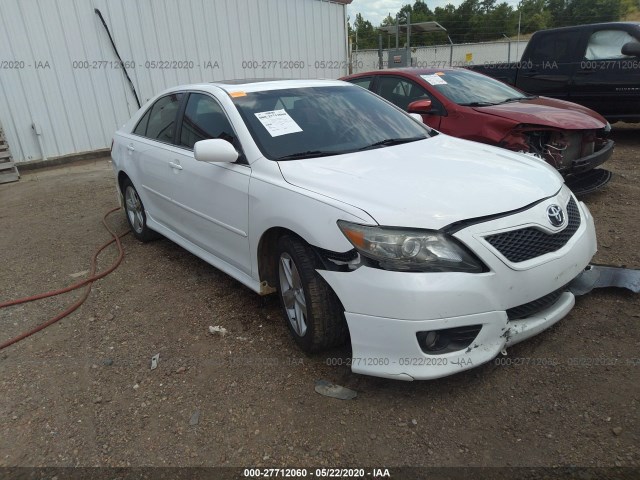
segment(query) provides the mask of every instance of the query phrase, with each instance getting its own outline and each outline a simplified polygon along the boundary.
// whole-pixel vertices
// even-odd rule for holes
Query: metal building
[[[113,132],[139,108],[137,98],[142,103],[165,88],[186,83],[245,78],[336,78],[347,73],[348,52],[346,18],[346,6],[350,0],[0,0],[0,121],[14,159],[18,163],[109,148]]]

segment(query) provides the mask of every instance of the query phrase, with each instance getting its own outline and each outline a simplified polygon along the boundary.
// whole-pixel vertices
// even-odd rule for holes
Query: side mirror
[[[414,113],[421,114],[430,113],[432,110],[432,100],[416,100],[418,101],[411,102],[408,106],[407,111],[410,113]]]
[[[636,42],[632,41],[627,43],[622,46],[621,53],[624,55],[631,56],[640,57],[640,42]]]
[[[409,113],[409,116],[413,118],[415,120],[420,123],[424,123],[423,120],[422,115],[415,113]]]
[[[238,160],[239,154],[233,146],[228,141],[220,139],[207,139],[195,143],[194,148],[194,156],[197,161],[205,162],[224,163],[232,163]]]

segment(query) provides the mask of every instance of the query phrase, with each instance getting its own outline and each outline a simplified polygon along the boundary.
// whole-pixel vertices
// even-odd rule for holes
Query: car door
[[[248,235],[248,193],[251,170],[241,153],[238,163],[207,163],[194,160],[193,145],[198,141],[213,138],[221,138],[233,144],[240,153],[242,150],[234,130],[220,103],[208,93],[190,92],[186,101],[177,134],[177,147],[173,149],[171,161],[173,172],[170,191],[172,200],[180,210],[180,215],[175,221],[175,228],[183,238],[248,274],[251,272]]]
[[[172,158],[171,153],[168,149],[172,148],[180,104],[184,94],[179,92],[160,97],[148,110],[126,141],[127,154],[130,158],[129,167],[130,173],[142,199],[147,215],[153,220],[167,227],[171,225],[171,219],[176,216],[177,211],[170,197],[172,170],[169,164]]]
[[[637,119],[640,109],[640,58],[623,55],[621,51],[624,44],[631,42],[640,42],[640,34],[630,26],[610,26],[605,25],[595,26],[589,32],[589,37],[584,54],[584,58],[576,72],[573,88],[570,95],[571,100],[586,106],[609,118],[622,118],[635,115]]]
[[[585,30],[579,29],[572,29],[565,31],[551,31],[547,33],[543,32],[535,35],[532,39],[532,47],[526,51],[527,57],[523,58],[519,68],[516,86],[525,92],[562,99],[568,99],[570,86],[576,70],[580,66],[581,55],[585,48],[586,39]]]
[[[439,129],[444,108],[438,100],[433,97],[425,88],[412,80],[403,77],[388,75],[380,75],[376,85],[377,90],[376,93],[400,108],[407,111],[409,104],[417,100],[427,99],[432,101],[432,111],[427,114],[422,114],[423,122],[430,127],[435,129]]]

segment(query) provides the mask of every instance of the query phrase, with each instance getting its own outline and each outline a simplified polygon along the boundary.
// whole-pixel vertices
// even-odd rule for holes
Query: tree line
[[[505,2],[500,3],[496,0],[465,0],[457,7],[451,4],[431,10],[425,0],[417,0],[412,4],[406,4],[396,13],[400,23],[405,25],[408,13],[411,23],[430,21],[436,21],[446,29],[447,33],[412,33],[411,38],[411,46],[428,46],[448,43],[447,34],[454,43],[470,43],[503,39],[517,36],[519,27],[520,34],[527,34],[542,29],[589,23],[617,21],[637,10],[635,0],[522,0],[514,7]],[[358,13],[352,23],[349,18],[349,33],[355,49],[357,31],[357,49],[377,48],[380,31]],[[396,16],[390,13],[378,27],[396,24]],[[386,49],[389,40],[383,32],[383,45]],[[400,45],[405,45],[406,39],[401,36]],[[394,45],[395,40],[390,41]]]

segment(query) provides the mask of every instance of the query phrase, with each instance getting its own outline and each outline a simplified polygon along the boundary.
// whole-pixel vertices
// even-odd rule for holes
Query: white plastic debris
[[[223,327],[219,326],[210,326],[209,329],[209,333],[213,335],[219,335],[223,337],[227,334],[227,330]]]
[[[315,383],[315,391],[320,394],[329,397],[344,400],[352,400],[357,396],[357,392],[342,386],[333,384],[325,380],[317,380]]]
[[[158,353],[151,358],[151,365],[150,369],[153,370],[157,368],[159,360],[160,355]]]

